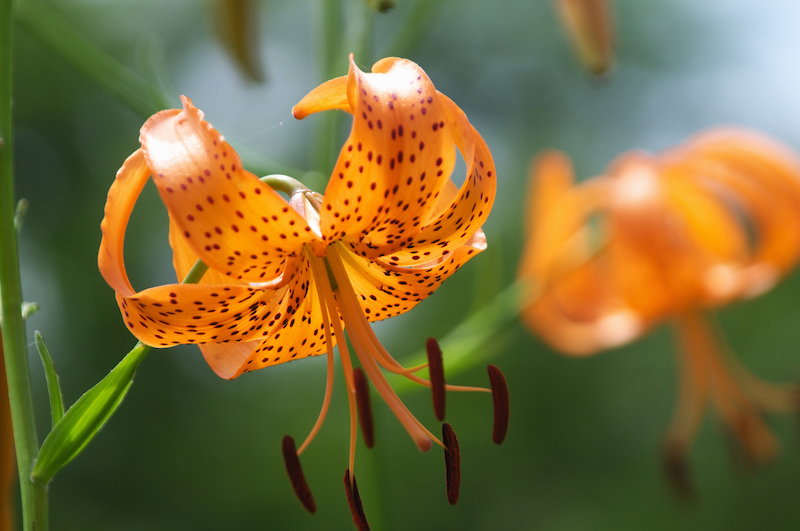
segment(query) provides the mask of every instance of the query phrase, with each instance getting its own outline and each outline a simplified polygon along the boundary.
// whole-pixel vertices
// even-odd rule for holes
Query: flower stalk
[[[27,531],[45,531],[48,526],[46,489],[30,480],[29,475],[38,451],[26,350],[25,330],[21,311],[22,301],[16,232],[14,216],[15,208],[13,175],[12,98],[12,66],[13,12],[11,0],[0,0],[0,296],[2,300],[3,328],[3,344],[9,399],[21,490],[23,517],[23,528]]]

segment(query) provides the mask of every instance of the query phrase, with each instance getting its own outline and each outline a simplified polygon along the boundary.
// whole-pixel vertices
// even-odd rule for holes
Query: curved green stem
[[[22,301],[16,232],[14,220],[15,209],[12,156],[13,152],[12,119],[12,57],[13,17],[11,0],[0,0],[0,299],[2,299],[3,331],[2,337],[9,397],[22,499],[23,527],[26,531],[44,531],[48,528],[47,495],[46,488],[31,481],[29,475],[38,452],[38,445],[35,428],[33,406],[26,352],[25,329],[21,311]]]
[[[286,175],[276,174],[272,174],[260,178],[261,181],[269,185],[274,191],[282,192],[291,197],[296,193],[301,192],[311,191],[309,188],[299,181]]]
[[[446,373],[448,377],[455,375],[485,361],[489,355],[487,349],[490,340],[494,338],[516,319],[523,304],[530,304],[536,295],[528,281],[521,279],[511,284],[498,294],[488,303],[465,320],[439,341],[446,364]],[[397,377],[393,387],[399,393],[421,387],[406,378]],[[411,356],[405,366],[416,366],[426,363],[427,356],[424,350]]]

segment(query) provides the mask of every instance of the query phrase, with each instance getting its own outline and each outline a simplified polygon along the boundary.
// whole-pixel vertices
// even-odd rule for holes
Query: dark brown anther
[[[505,438],[508,429],[510,412],[509,407],[509,393],[505,378],[499,368],[494,365],[488,365],[487,369],[489,375],[494,407],[493,443],[502,444]]]
[[[435,338],[429,338],[426,343],[426,347],[431,386],[434,411],[436,416],[439,421],[443,421],[445,416],[445,382],[442,352],[438,342]]]
[[[282,450],[287,474],[292,484],[293,490],[304,508],[312,514],[316,512],[316,505],[312,494],[305,479],[296,450],[294,439],[287,434],[283,439],[282,444]]]
[[[359,495],[355,475],[352,476],[352,485],[351,482],[350,472],[347,468],[343,479],[348,503],[353,519],[353,521],[358,531],[370,531]]]
[[[353,369],[353,376],[356,394],[356,400],[358,412],[358,416],[364,443],[367,448],[372,448],[374,445],[374,426],[371,406],[369,386],[365,375],[361,368],[357,367]]]
[[[460,464],[460,453],[458,441],[455,432],[448,423],[444,423],[442,427],[442,441],[445,446],[444,455],[446,467],[446,475],[447,497],[450,504],[455,505],[459,499],[461,477]]]
[[[668,442],[666,445],[664,455],[664,469],[667,479],[673,490],[678,496],[687,501],[694,498],[694,491],[687,464],[685,450],[682,445]]]

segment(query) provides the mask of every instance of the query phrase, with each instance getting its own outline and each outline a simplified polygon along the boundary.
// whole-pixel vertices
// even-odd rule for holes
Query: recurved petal
[[[274,307],[281,299],[281,290],[266,290],[236,285],[216,285],[174,284],[147,289],[126,298],[116,296],[125,322],[136,338],[152,347],[163,347],[191,343],[215,343],[231,341],[246,341],[263,337],[266,320],[273,314]]]
[[[171,215],[169,215],[169,242],[173,252],[173,264],[175,269],[178,282],[182,282],[185,277],[198,260],[198,256],[191,247],[180,228]],[[209,268],[197,284],[228,284],[247,285],[247,281],[237,280],[214,269]]]
[[[478,230],[468,242],[456,249],[447,258],[428,260],[413,267],[405,267],[393,266],[380,259],[370,260],[356,255],[342,248],[341,255],[353,287],[368,321],[377,321],[404,313],[432,294],[444,281],[472,257],[486,248],[486,240],[482,231]],[[431,257],[419,255],[427,260]]]
[[[522,310],[521,315],[522,322],[552,346],[568,354],[577,355],[590,355],[604,349],[620,346],[636,338],[646,330],[650,323],[616,296],[608,282],[608,272],[599,267],[599,262],[594,259],[560,280],[539,296],[535,302]]]
[[[696,178],[716,181],[734,194],[756,237],[753,259],[776,266],[783,273],[796,263],[800,252],[800,159],[786,147],[767,137],[746,130],[724,129],[710,131],[692,140],[689,144],[686,165],[695,170]]]
[[[352,111],[348,97],[347,86],[349,76],[342,76],[330,80],[324,83],[313,90],[294,106],[292,110],[293,116],[297,119],[302,119],[311,114],[322,111],[337,109],[344,110],[351,113]]]
[[[224,343],[210,343],[198,345],[205,360],[214,372],[220,377],[224,379],[231,379],[236,376],[240,367],[245,363],[257,347],[261,344],[262,340],[253,340],[255,341]]]
[[[105,207],[104,217],[101,223],[102,238],[98,255],[98,264],[100,272],[108,284],[119,294],[123,296],[132,295],[135,291],[129,282],[124,263],[123,249],[125,233],[129,218],[135,203],[150,175],[150,171],[140,148],[127,158],[117,173],[116,177],[109,190]]]
[[[570,261],[562,258],[588,252],[589,248],[586,232],[588,219],[601,199],[598,185],[605,181],[596,179],[576,188],[573,184],[573,169],[569,158],[557,151],[548,151],[535,158],[531,165],[529,177],[530,181],[527,205],[526,233],[519,273],[520,277],[530,277],[540,285],[552,280],[549,276],[558,274],[559,265]],[[570,254],[569,245],[578,252]]]
[[[204,121],[202,112],[195,108],[188,98],[183,97],[184,110],[162,111],[149,119],[142,128],[140,138],[144,154],[162,198],[174,221],[195,253],[212,268],[236,279],[267,281],[279,275],[286,257],[296,255],[304,243],[317,239],[302,217],[289,207],[288,203],[268,186],[242,168],[238,155],[217,131]]]
[[[372,73],[363,73],[350,58],[347,91],[354,118],[351,133],[341,151],[325,193],[321,215],[321,232],[328,241],[342,239],[356,243],[369,250],[372,257],[387,254],[420,230],[421,222],[434,207],[439,192],[449,178],[455,162],[453,121],[448,115],[448,99],[437,91],[425,72],[417,64],[404,59],[388,58],[375,63]]]
[[[231,378],[238,376],[243,373],[302,358],[321,354],[327,351],[326,337],[322,312],[316,290],[316,284],[308,260],[304,259],[288,285],[280,290],[280,302],[275,306],[266,323],[265,337],[258,346],[238,368]],[[331,322],[331,349],[337,341]]]
[[[379,248],[361,243],[351,247],[361,255],[383,257],[391,266],[412,266],[422,260],[446,259],[448,255],[466,243],[486,221],[493,204],[496,192],[496,173],[493,159],[486,143],[470,123],[462,110],[440,92],[439,97],[447,113],[447,123],[453,134],[455,142],[467,164],[467,175],[464,183],[448,205],[424,225],[418,233],[404,234],[404,227],[400,224],[386,232],[395,233],[394,240]],[[436,193],[431,199],[436,199]]]

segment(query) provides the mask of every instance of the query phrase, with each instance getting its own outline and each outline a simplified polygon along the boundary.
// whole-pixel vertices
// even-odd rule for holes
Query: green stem
[[[209,266],[202,261],[198,259],[182,281],[182,283],[187,284],[195,284],[199,282],[208,269]]]
[[[15,208],[13,174],[12,97],[12,37],[13,19],[12,0],[0,0],[0,296],[2,300],[3,328],[3,343],[9,398],[21,491],[24,531],[44,531],[48,528],[47,495],[45,487],[32,482],[29,476],[38,451],[26,348],[25,329],[21,312],[22,300],[16,233],[14,221]]]
[[[261,181],[269,185],[273,190],[284,193],[291,198],[296,193],[310,191],[309,188],[299,181],[286,175],[276,174],[272,174],[260,178]]]
[[[344,57],[341,51],[343,16],[343,9],[342,0],[321,0],[321,29],[320,56],[322,64],[323,80],[328,80],[344,74],[338,66],[345,64]],[[315,144],[316,151],[314,159],[316,169],[329,176],[333,168],[337,151],[336,146],[337,131],[340,117],[337,112],[327,112],[321,114],[318,119],[320,123]]]
[[[490,302],[474,313],[439,341],[446,364],[446,376],[451,377],[485,361],[493,353],[489,347],[489,341],[496,337],[517,318],[523,304],[530,304],[537,294],[534,288],[525,280],[517,280],[498,294]],[[407,379],[398,377],[393,385],[396,392],[400,393],[421,387]],[[412,355],[405,365],[410,367],[422,364],[428,360],[425,351]]]
[[[383,55],[390,56],[407,57],[419,40],[430,21],[435,11],[441,3],[441,0],[417,0],[402,24],[396,33],[394,39],[388,48],[388,52]]]

